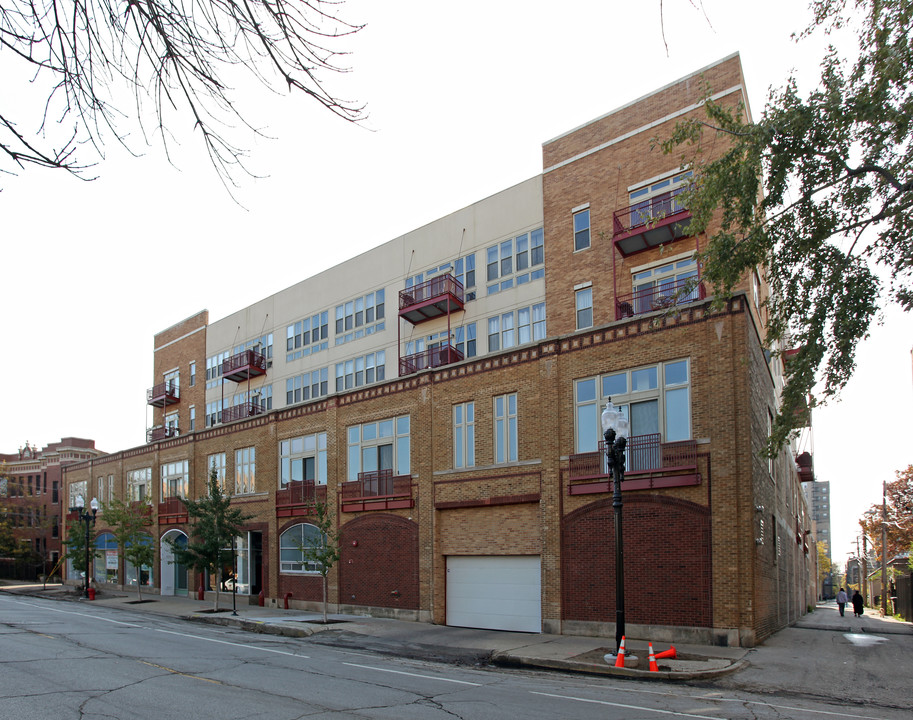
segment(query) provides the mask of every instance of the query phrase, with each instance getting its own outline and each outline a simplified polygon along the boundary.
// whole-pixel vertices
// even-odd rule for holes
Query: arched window
[[[326,539],[323,533],[314,525],[303,523],[288,528],[280,536],[280,571],[288,573],[319,573],[319,564],[311,560],[306,560],[302,549],[310,547],[319,547],[325,545]]]

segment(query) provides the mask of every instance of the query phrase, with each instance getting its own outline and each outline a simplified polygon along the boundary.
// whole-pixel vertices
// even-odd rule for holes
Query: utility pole
[[[887,616],[887,596],[889,589],[887,571],[887,556],[886,533],[887,516],[886,509],[886,481],[883,481],[882,529],[882,598],[882,612],[883,616]]]
[[[867,585],[867,559],[866,536],[863,530],[862,538],[863,548],[861,557],[862,563],[862,594],[865,599],[866,604],[869,604],[869,601]]]

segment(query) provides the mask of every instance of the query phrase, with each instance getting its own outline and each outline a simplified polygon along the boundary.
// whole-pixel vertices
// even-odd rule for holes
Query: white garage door
[[[449,556],[447,560],[446,617],[447,625],[464,627],[541,633],[541,569],[539,556]]]

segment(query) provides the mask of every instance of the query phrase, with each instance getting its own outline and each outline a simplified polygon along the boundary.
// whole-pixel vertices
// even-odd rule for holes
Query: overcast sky
[[[202,156],[188,117],[178,117],[172,127],[180,143],[169,164],[159,145],[133,144],[143,155],[136,158],[109,142],[93,183],[32,168],[16,177],[0,176],[0,230],[3,264],[0,368],[10,390],[0,417],[0,452],[13,452],[27,441],[42,446],[66,435],[93,438],[101,449],[112,452],[142,444],[151,416],[144,393],[152,384],[153,334],[206,307],[214,321],[374,246],[541,172],[541,143],[736,51],[740,52],[753,114],[760,116],[769,87],[779,87],[794,67],[806,84],[814,81],[822,41],[794,44],[789,33],[803,29],[809,14],[800,0],[704,0],[705,15],[687,0],[665,0],[665,49],[657,0],[543,3],[514,0],[432,3],[425,0],[348,0],[341,14],[366,29],[344,43],[352,73],[324,79],[337,95],[365,103],[370,117],[361,127],[344,123],[303,98],[271,96],[251,89],[240,97],[241,109],[275,139],[255,142],[245,135],[257,179],[243,180],[233,203]],[[843,561],[857,533],[856,518],[871,503],[880,502],[881,482],[911,462],[909,410],[913,394],[911,318],[894,312],[859,351],[859,370],[840,404],[815,412],[813,435],[802,439],[814,449],[816,476],[832,483],[834,559]],[[0,98],[23,92],[8,71],[10,59],[0,52]]]

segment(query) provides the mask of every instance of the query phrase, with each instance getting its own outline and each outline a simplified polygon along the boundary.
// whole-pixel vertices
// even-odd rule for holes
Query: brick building
[[[584,634],[613,634],[615,580],[611,489],[600,450],[599,409],[610,397],[632,424],[624,498],[626,600],[629,636],[750,645],[798,618],[816,596],[805,533],[810,521],[791,452],[771,461],[760,456],[782,383],[780,362],[762,342],[763,276],[754,272],[720,310],[712,309],[693,257],[703,238],[688,235],[689,211],[676,199],[691,173],[674,158],[650,149],[652,138],[670,133],[676,121],[698,113],[705,81],[720,102],[747,105],[739,57],[734,55],[543,144],[543,173],[292,286],[214,323],[204,310],[155,335],[155,381],[147,396],[154,418],[147,444],[68,469],[69,495],[92,487],[154,501],[153,541],[161,552],[146,581],[164,594],[192,592],[202,581],[173,563],[168,538],[182,542],[189,530],[179,496],[199,496],[214,465],[237,504],[253,517],[239,541],[238,592],[312,608],[321,600],[321,579],[301,556],[298,544],[310,542],[314,501],[326,501],[343,536],[341,561],[330,573],[330,601],[340,609],[463,626]],[[96,574],[96,580],[124,584],[116,559]],[[100,551],[111,551],[102,514],[98,522]]]
[[[65,507],[60,500],[63,488],[62,468],[105,454],[95,448],[94,440],[67,437],[58,442],[49,444],[41,449],[26,442],[16,453],[0,454],[0,507],[17,538],[28,545],[33,552],[34,562],[28,562],[27,575],[47,574],[54,570],[62,552],[62,524]]]

